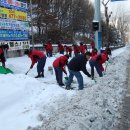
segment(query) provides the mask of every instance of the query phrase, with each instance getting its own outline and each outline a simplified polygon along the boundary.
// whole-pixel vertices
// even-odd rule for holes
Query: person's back
[[[39,57],[40,58],[44,57],[46,55],[42,52],[37,50],[32,50],[30,54],[30,55],[34,56],[35,55]]]
[[[107,55],[103,54],[101,54],[93,56],[90,60],[95,60],[99,63],[101,64],[105,63],[107,59]]]
[[[69,59],[65,56],[60,56],[59,58],[55,59],[53,63],[53,67],[63,67],[67,64],[68,60]]]
[[[52,43],[50,42],[51,41],[47,42],[47,47],[48,51],[53,51]]]
[[[71,59],[68,65],[68,68],[71,70],[78,71],[82,70],[83,66],[85,66],[87,62],[87,60],[84,55],[78,55],[78,56]]]
[[[81,44],[80,47],[80,51],[83,55],[85,52],[85,48],[83,44]]]

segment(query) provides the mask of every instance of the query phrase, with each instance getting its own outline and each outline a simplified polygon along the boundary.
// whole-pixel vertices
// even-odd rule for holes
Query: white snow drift
[[[47,58],[47,63],[45,67],[45,78],[36,79],[33,77],[37,74],[36,69],[36,65],[26,76],[25,74],[29,67],[31,63],[29,59],[25,56],[17,58],[9,58],[6,65],[16,73],[14,74],[0,75],[0,130],[36,130],[102,130],[113,129],[117,124],[120,117],[119,110],[125,89],[126,73],[126,69],[128,56],[130,52],[128,50],[129,46],[117,50],[113,52],[113,58],[112,63],[109,63],[106,74],[100,79],[96,73],[96,83],[83,74],[85,87],[83,91],[78,91],[77,89],[68,91],[64,89],[59,87],[56,83],[55,79],[55,75],[48,71],[48,66],[51,66],[55,58]],[[77,83],[73,83],[72,86],[78,87]],[[91,68],[87,65],[89,73]],[[76,79],[73,80],[76,82]]]

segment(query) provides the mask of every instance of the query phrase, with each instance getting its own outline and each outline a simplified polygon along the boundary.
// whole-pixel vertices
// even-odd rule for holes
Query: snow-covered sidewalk
[[[113,51],[113,62],[108,65],[107,72],[102,78],[96,77],[97,82],[95,83],[88,78],[87,76],[83,75],[84,77],[85,89],[81,91],[76,90],[72,90],[68,91],[61,88],[57,85],[55,80],[55,76],[48,72],[48,66],[50,66],[55,58],[48,58],[47,63],[45,67],[45,78],[41,79],[37,79],[33,78],[36,73],[36,66],[26,77],[25,73],[29,67],[30,63],[28,57],[12,58],[8,59],[7,65],[11,69],[16,73],[14,75],[10,74],[6,75],[0,75],[0,103],[0,130],[26,130],[28,126],[28,130],[33,130],[33,125],[36,130],[88,130],[107,130],[108,128],[113,129],[118,122],[118,118],[120,118],[119,108],[123,97],[123,93],[125,92],[126,70],[127,61],[129,52],[126,47]],[[77,87],[77,84],[73,84],[73,85]]]

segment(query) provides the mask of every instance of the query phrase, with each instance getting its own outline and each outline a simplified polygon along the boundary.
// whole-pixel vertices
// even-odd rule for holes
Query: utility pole
[[[31,39],[32,45],[32,49],[34,49],[34,40],[33,29],[33,25],[32,12],[32,0],[30,0],[30,12],[31,24]]]
[[[94,21],[100,22],[99,23],[99,28],[96,32],[95,30],[95,39],[96,47],[99,53],[101,49],[101,18],[100,5],[100,0],[95,0],[95,8]]]

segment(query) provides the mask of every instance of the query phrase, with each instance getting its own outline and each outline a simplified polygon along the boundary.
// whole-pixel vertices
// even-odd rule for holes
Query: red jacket
[[[49,52],[53,51],[52,43],[51,42],[47,42],[46,49],[47,52]]]
[[[74,53],[79,53],[80,51],[80,47],[78,45],[74,45]]]
[[[87,52],[87,45],[85,43],[84,47]]]
[[[104,54],[100,54],[100,55],[96,55],[91,58],[91,60],[97,60],[97,61],[101,66],[101,70],[104,71],[103,65],[102,64],[106,62],[107,58],[108,57]],[[100,58],[98,57],[100,56]]]
[[[33,65],[41,58],[45,56],[46,55],[42,52],[37,50],[32,50],[29,54],[28,56],[31,58],[32,64]]]
[[[54,59],[53,66],[55,68],[59,67],[63,69],[62,70],[66,73],[65,69],[64,68],[64,67],[67,63],[68,62],[68,58],[65,56],[61,56],[55,60]]]
[[[64,46],[60,43],[58,46],[58,52],[63,51],[64,51]]]
[[[85,49],[84,45],[80,45],[80,51],[83,55],[85,53]]]
[[[98,60],[96,61],[98,61],[98,63],[102,64],[106,62],[107,58],[108,57],[104,54],[100,54],[100,55],[96,55],[91,58],[91,60]],[[99,58],[99,60],[96,59],[98,59],[99,56],[101,56],[101,58]]]
[[[93,40],[91,43],[92,48],[95,48],[95,42]]]
[[[103,54],[105,54],[108,59],[108,54],[107,50],[104,50]]]
[[[70,46],[66,46],[66,53],[70,52],[71,53],[72,52],[72,48]]]
[[[2,48],[0,48],[0,56],[3,52],[4,53]]]
[[[92,55],[92,57],[96,55],[97,55],[97,51],[96,53],[93,49],[91,53]]]

